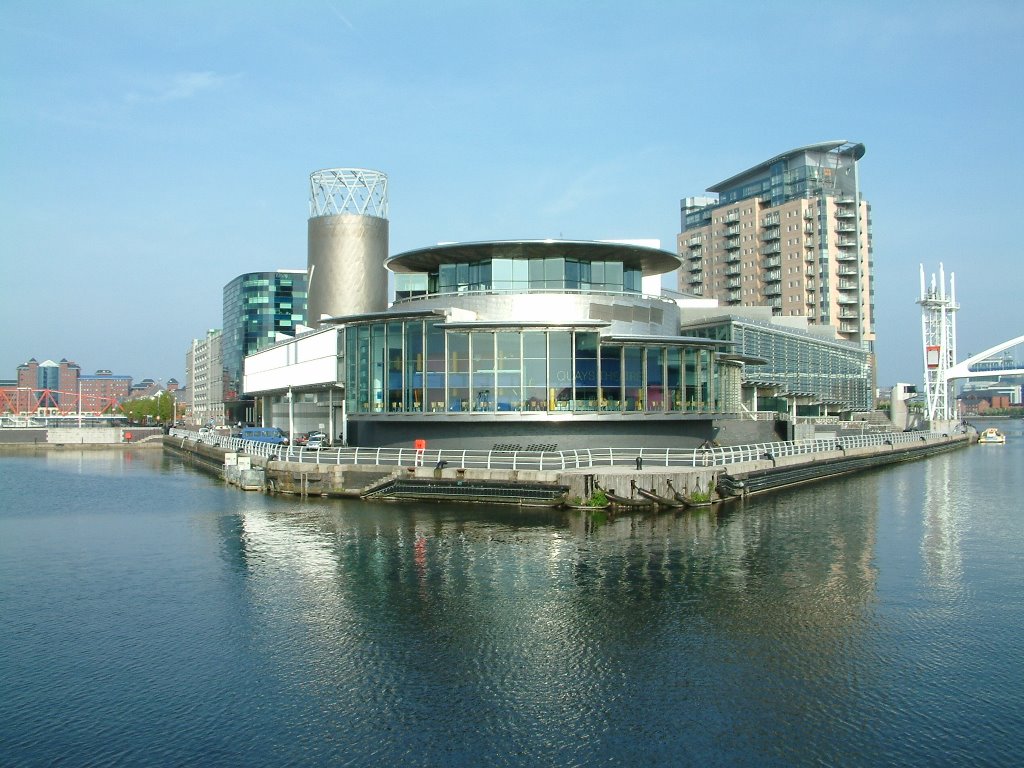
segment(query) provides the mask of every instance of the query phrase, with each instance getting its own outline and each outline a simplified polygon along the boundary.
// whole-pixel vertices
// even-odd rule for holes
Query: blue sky
[[[87,373],[102,367],[137,378],[182,378],[189,341],[221,325],[222,287],[241,272],[305,267],[309,173],[324,167],[365,167],[389,174],[391,254],[444,241],[545,237],[584,239],[657,238],[671,251],[679,228],[679,200],[783,151],[819,141],[846,139],[866,144],[860,184],[873,209],[879,383],[921,380],[919,266],[956,272],[960,358],[1023,332],[1021,252],[1024,3],[1014,2],[520,2],[360,2],[300,0],[285,2],[75,2],[7,0],[0,9],[0,319],[0,380],[29,358],[75,359]]]

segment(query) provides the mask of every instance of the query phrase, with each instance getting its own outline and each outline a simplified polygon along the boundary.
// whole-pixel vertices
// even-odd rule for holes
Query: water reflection
[[[845,662],[864,631],[877,577],[872,563],[878,502],[875,484],[852,484],[846,491],[846,505],[837,509],[830,491],[807,489],[708,512],[620,516],[599,524],[583,515],[488,508],[451,508],[294,501],[246,510],[238,545],[247,566],[249,593],[269,641],[290,649],[279,666],[295,680],[312,681],[330,707],[357,691],[374,703],[360,712],[402,719],[432,691],[443,690],[457,716],[477,720],[488,733],[508,735],[560,722],[581,746],[601,738],[620,715],[616,708],[644,684],[691,710],[714,688],[719,706],[731,710],[752,693],[783,704],[857,676]],[[782,755],[803,724],[803,717],[773,740]],[[371,729],[371,722],[360,720],[355,729]]]
[[[938,764],[949,761],[1012,765],[1024,729],[1020,657],[1022,520],[1015,501],[1024,482],[1023,440],[995,452],[975,449],[752,499],[709,513],[596,517],[479,506],[413,506],[291,499],[242,493],[149,452],[130,459],[94,454],[4,460],[0,478],[0,567],[0,656],[20,675],[14,696],[0,696],[0,739],[17,756],[38,755],[38,763],[258,765],[627,764]]]
[[[922,515],[924,526],[921,548],[925,566],[926,577],[933,586],[953,591],[960,590],[963,573],[961,549],[960,545],[967,507],[963,488],[954,478],[953,469],[955,458],[945,455],[926,461],[924,468],[924,486]]]

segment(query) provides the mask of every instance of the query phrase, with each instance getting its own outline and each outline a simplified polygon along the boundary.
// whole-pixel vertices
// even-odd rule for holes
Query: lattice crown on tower
[[[352,168],[338,168],[314,171],[310,176],[310,217],[316,217],[343,214],[355,214],[387,218],[388,209],[387,186],[387,176],[380,171]]]

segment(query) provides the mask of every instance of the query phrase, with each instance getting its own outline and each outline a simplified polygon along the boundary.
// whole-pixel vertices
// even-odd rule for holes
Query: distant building
[[[218,424],[225,424],[224,405],[224,390],[225,372],[222,353],[222,330],[212,328],[203,339],[194,339],[186,355],[185,367],[186,373],[186,412],[192,423],[205,424],[211,421]]]
[[[28,410],[34,411],[40,408],[53,409],[74,409],[77,396],[77,387],[80,370],[76,363],[63,359],[58,364],[49,359],[41,363],[34,358],[17,367],[18,388],[32,390],[35,407]]]
[[[223,418],[227,423],[250,422],[255,418],[251,400],[244,397],[242,391],[243,362],[245,357],[287,336],[292,337],[306,321],[307,295],[307,276],[305,270],[283,269],[278,271],[245,273],[233,279],[223,288],[223,328],[220,342],[223,368]]]
[[[806,146],[781,154],[708,188],[716,197],[685,198],[681,205],[681,229],[676,248],[683,261],[679,279],[680,290],[717,299],[725,307],[768,306],[776,316],[807,316],[810,323],[834,326],[841,340],[857,343],[872,353],[875,339],[874,298],[870,206],[860,193],[857,164],[865,152],[864,145],[839,140]]]
[[[82,375],[79,380],[84,410],[92,412],[96,412],[108,409],[112,404],[129,398],[132,384],[132,377],[128,375],[116,375],[108,370],[98,370],[94,375]]]

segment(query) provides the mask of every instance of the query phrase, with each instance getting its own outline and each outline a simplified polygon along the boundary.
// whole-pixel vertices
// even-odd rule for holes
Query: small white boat
[[[1006,442],[1006,438],[1004,434],[1000,432],[997,428],[986,428],[980,435],[978,439],[978,444],[1002,444]]]

